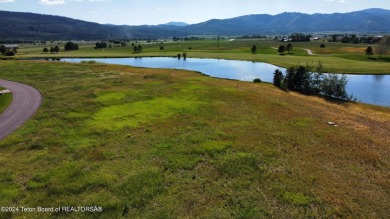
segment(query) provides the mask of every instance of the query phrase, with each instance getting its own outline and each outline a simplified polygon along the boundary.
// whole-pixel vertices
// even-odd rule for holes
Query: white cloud
[[[15,0],[0,0],[0,3],[6,3],[11,2],[15,2]]]
[[[109,1],[107,0],[42,0],[38,1],[42,4],[47,5],[58,5],[65,4],[69,2],[84,2],[82,1],[91,2],[98,2]],[[14,0],[0,0],[0,2],[5,1],[5,2],[10,1],[16,1]]]
[[[56,5],[65,4],[65,0],[40,0],[40,3],[46,5]]]

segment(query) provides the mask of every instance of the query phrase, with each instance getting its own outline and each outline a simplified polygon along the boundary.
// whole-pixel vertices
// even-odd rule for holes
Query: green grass
[[[293,42],[293,51],[289,54],[281,56],[277,52],[276,48],[285,43],[271,40],[257,39],[252,40],[233,40],[235,41],[222,40],[218,48],[216,40],[200,40],[173,42],[166,42],[162,44],[155,42],[130,42],[127,47],[99,49],[94,49],[94,43],[80,43],[80,51],[62,52],[55,54],[43,54],[42,50],[44,46],[49,47],[51,45],[33,45],[29,44],[21,45],[17,57],[22,58],[35,58],[39,57],[43,58],[64,57],[94,57],[99,58],[112,57],[165,56],[175,57],[179,53],[186,52],[188,57],[211,58],[219,58],[237,60],[248,60],[273,64],[282,67],[288,67],[299,64],[311,64],[320,61],[326,66],[326,71],[340,73],[373,74],[390,74],[390,55],[385,55],[380,59],[377,54],[368,59],[364,52],[368,45],[362,44],[345,44],[341,43],[325,42],[326,48],[320,48],[321,42]],[[131,43],[142,44],[143,49],[143,53],[133,53]],[[258,48],[256,54],[252,54],[250,49],[254,44]],[[311,49],[316,56],[309,56],[304,49]],[[160,50],[160,45],[164,45],[164,50]]]
[[[119,218],[123,216],[129,218],[293,218],[350,217],[387,218],[390,214],[387,204],[390,200],[388,194],[390,182],[389,131],[390,109],[355,103],[335,104],[319,98],[284,92],[269,84],[240,82],[213,78],[189,71],[137,68],[116,65],[63,63],[40,61],[2,61],[0,65],[3,78],[31,85],[39,89],[44,97],[42,106],[34,117],[14,133],[0,143],[0,206],[56,207],[63,206],[102,206],[104,211],[91,213],[76,212],[46,213],[0,213],[1,218]],[[327,121],[336,121],[339,126],[335,127],[327,125]]]
[[[4,94],[0,95],[0,114],[4,112],[9,105],[11,104],[12,100],[12,93],[6,93],[8,94]],[[5,88],[0,87],[0,90],[4,90]]]

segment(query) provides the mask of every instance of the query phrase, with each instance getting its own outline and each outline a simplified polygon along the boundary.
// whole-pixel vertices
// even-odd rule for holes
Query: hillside
[[[178,22],[169,23],[165,25],[150,26],[146,25],[138,26],[118,25],[105,25],[68,18],[64,17],[29,13],[12,12],[0,11],[0,27],[2,27],[2,31],[0,31],[0,41],[43,40],[101,40],[127,38],[136,39],[151,39],[165,37],[211,34],[209,35],[239,35],[262,34],[285,34],[296,32],[359,32],[364,33],[371,32],[388,32],[390,29],[390,11],[382,9],[368,9],[360,11],[348,13],[322,14],[313,14],[293,13],[287,12],[273,16],[265,14],[240,16],[235,18],[219,20],[219,18],[196,24],[188,25]]]
[[[59,16],[45,15],[30,13],[0,11],[0,27],[2,27],[2,31],[0,31],[0,41],[14,41],[37,40],[103,40],[129,38],[154,38],[155,36],[162,37],[174,35],[181,35],[181,33],[177,33],[176,30],[172,30],[172,26],[163,27],[153,26],[149,26],[105,25],[68,18]]]
[[[230,34],[235,35],[248,34],[281,33],[304,32],[317,32],[324,31],[347,32],[387,32],[390,28],[390,11],[382,9],[368,9],[366,10],[342,14],[338,13],[332,14],[314,14],[312,15],[300,13],[284,13],[273,16],[264,14],[260,15],[248,15],[230,19],[220,20],[216,19],[193,25],[187,26],[186,30],[194,34]]]

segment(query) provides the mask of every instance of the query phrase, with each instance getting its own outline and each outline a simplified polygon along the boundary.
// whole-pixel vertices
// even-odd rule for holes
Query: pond
[[[183,69],[197,71],[213,77],[221,78],[225,78],[244,81],[252,81],[256,78],[260,78],[262,81],[272,83],[274,70],[278,69],[285,73],[285,68],[278,67],[270,64],[257,62],[214,59],[186,58],[186,60],[182,59],[163,57],[151,58],[146,57],[142,58],[113,58],[91,59],[61,59],[62,61],[69,62],[80,62],[84,60],[93,60],[101,63],[127,65],[139,67],[156,68],[164,68]],[[390,107],[390,75],[354,75],[346,74],[348,82],[347,89],[348,94],[352,94],[359,102]]]

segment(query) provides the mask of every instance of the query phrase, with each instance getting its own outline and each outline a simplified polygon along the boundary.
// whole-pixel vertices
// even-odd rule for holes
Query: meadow
[[[390,109],[357,103],[332,101],[281,90],[270,84],[241,82],[213,78],[189,71],[165,69],[152,69],[90,63],[77,64],[41,61],[0,61],[1,77],[30,85],[40,90],[44,97],[43,104],[34,117],[14,133],[0,143],[0,206],[46,207],[75,206],[98,206],[103,208],[103,212],[0,212],[0,218],[138,218],[389,218],[390,188]],[[226,54],[221,47],[208,52],[206,56],[264,57],[250,54],[247,46]],[[114,48],[111,52],[102,52],[102,56],[115,55],[132,55],[128,48]],[[77,56],[98,54],[100,50],[82,50],[68,54]],[[21,55],[34,56],[36,48],[21,48]],[[141,55],[160,54],[151,44],[150,52],[147,45]],[[310,58],[297,49],[296,57]],[[177,51],[167,49],[161,53],[174,55]],[[329,121],[335,122],[338,127],[327,125]],[[197,49],[193,43],[191,54]],[[376,64],[387,64],[377,60]]]
[[[7,108],[12,101],[12,93],[7,93],[0,95],[0,114]],[[0,91],[3,90],[7,89],[6,88],[0,87]]]
[[[42,45],[22,44],[16,57],[21,58],[91,57],[110,57],[169,56],[174,57],[179,53],[187,53],[188,57],[228,59],[233,60],[246,60],[260,62],[264,62],[287,68],[294,65],[303,64],[315,64],[321,61],[325,67],[326,72],[342,73],[365,74],[390,74],[390,55],[384,55],[380,58],[375,54],[369,58],[365,54],[365,49],[370,45],[364,44],[345,44],[341,43],[325,42],[325,48],[319,48],[323,41],[301,42],[291,42],[293,46],[293,50],[290,54],[279,55],[276,48],[283,44],[284,46],[289,42],[282,42],[268,39],[232,40],[220,40],[219,46],[217,40],[207,39],[202,40],[174,41],[163,42],[129,41],[126,47],[116,47],[112,44],[113,48],[95,49],[95,42],[79,42],[81,50],[69,52],[62,51],[57,54],[43,53],[42,51],[44,47],[58,46],[63,49],[64,42],[55,42]],[[134,53],[132,45],[142,45],[143,49],[141,53]],[[251,54],[251,48],[254,44],[257,48],[256,54]],[[311,56],[304,49],[311,49],[315,55]],[[164,47],[163,51],[159,48]]]

